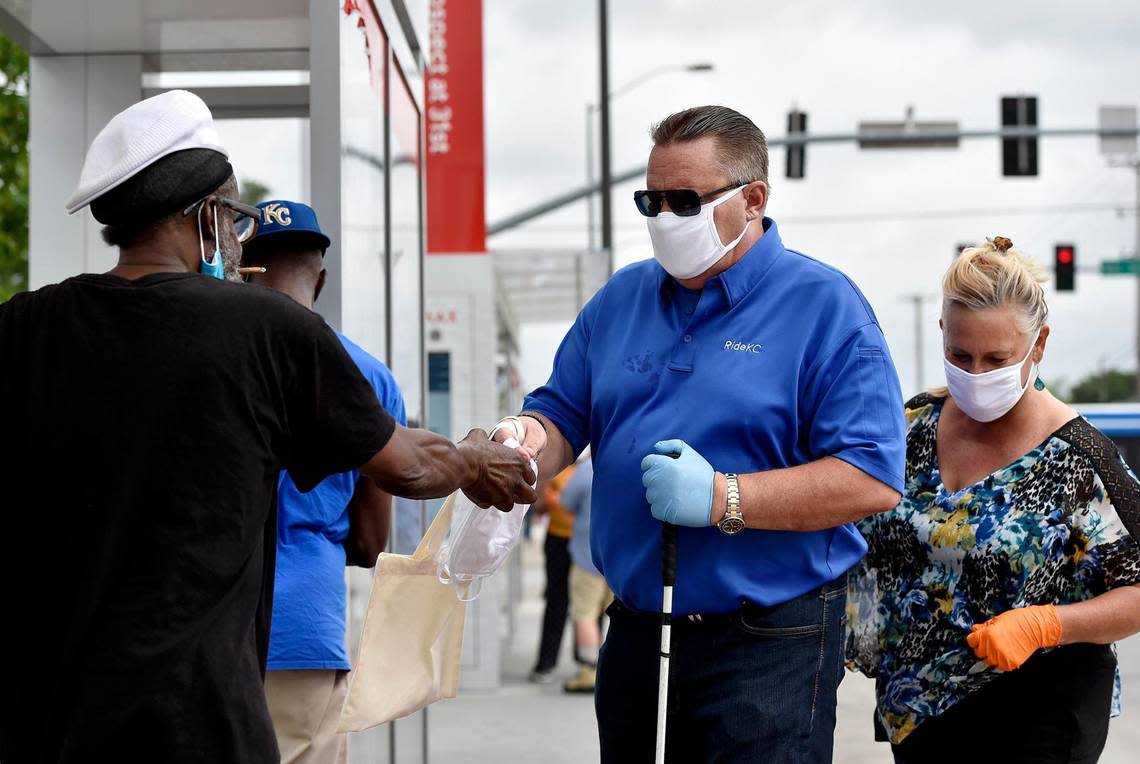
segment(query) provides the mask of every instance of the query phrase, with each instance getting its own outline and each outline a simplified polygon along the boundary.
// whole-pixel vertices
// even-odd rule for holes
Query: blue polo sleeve
[[[563,339],[555,356],[551,375],[546,384],[530,393],[524,400],[523,411],[531,411],[543,414],[555,424],[560,432],[571,445],[575,454],[581,453],[589,441],[590,381],[588,370],[588,353],[591,327],[604,291],[603,287],[584,307]]]
[[[857,329],[824,354],[809,378],[802,395],[803,408],[808,418],[809,448],[812,460],[830,456],[841,459],[902,493],[904,485],[905,457],[905,427],[903,403],[897,375],[880,327],[873,321]]]

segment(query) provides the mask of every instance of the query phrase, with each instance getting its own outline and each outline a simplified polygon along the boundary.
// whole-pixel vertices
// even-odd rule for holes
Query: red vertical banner
[[[484,203],[484,154],[482,24],[482,0],[429,0],[428,62],[425,79],[427,254],[485,253],[486,249],[486,229]]]

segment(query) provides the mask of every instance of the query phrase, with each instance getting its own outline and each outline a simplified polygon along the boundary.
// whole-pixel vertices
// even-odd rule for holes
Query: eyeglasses
[[[646,217],[655,217],[662,211],[662,202],[667,200],[670,211],[679,216],[694,216],[699,213],[703,202],[709,198],[745,184],[734,183],[702,195],[691,189],[653,190],[639,190],[634,192],[634,200],[639,212]]]
[[[252,239],[257,233],[261,216],[261,210],[257,207],[224,197],[214,196],[199,200],[182,211],[184,216],[192,213],[200,206],[211,198],[218,204],[231,210],[236,234],[239,242],[243,244]]]

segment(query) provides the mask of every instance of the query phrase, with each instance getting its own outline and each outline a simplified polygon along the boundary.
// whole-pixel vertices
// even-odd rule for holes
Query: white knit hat
[[[196,95],[186,90],[171,90],[134,104],[112,118],[94,139],[88,150],[77,188],[65,207],[71,215],[84,208],[98,197],[115,188],[158,160],[177,151],[200,148],[213,150],[228,158],[208,106]]]

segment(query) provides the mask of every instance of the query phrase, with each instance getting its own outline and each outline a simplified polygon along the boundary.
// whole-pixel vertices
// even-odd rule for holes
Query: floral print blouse
[[[870,549],[849,579],[847,656],[849,665],[876,679],[877,717],[892,742],[898,743],[926,719],[936,716],[1001,674],[975,657],[965,640],[973,626],[1009,609],[1046,603],[1063,604],[1090,599],[1114,587],[1140,583],[1140,485],[1110,440],[1082,418],[1074,418],[1032,451],[972,485],[951,493],[942,483],[936,451],[937,427],[944,399],[922,394],[907,404],[907,453],[905,493],[896,509],[866,518],[857,524]]]

